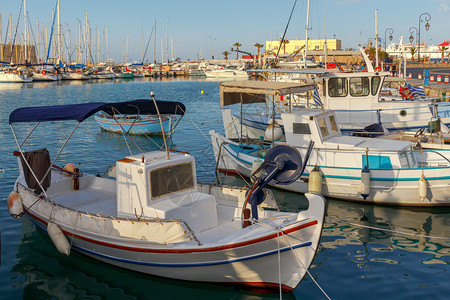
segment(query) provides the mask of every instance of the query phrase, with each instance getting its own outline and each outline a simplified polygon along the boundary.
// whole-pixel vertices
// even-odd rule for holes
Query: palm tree
[[[444,55],[446,50],[448,50],[448,47],[443,46],[438,49],[441,51],[442,59],[442,63],[444,63]]]
[[[263,44],[255,43],[254,46],[257,47],[258,59],[258,63],[260,63],[260,49],[265,46]]]
[[[411,47],[410,49],[410,53],[412,58],[412,62],[414,62],[414,56],[416,52],[416,48],[415,47]]]
[[[289,42],[289,40],[286,40],[280,39],[280,43],[282,43],[283,47],[284,55],[286,52],[286,44],[290,43]]]
[[[231,53],[227,51],[222,52],[223,56],[224,54],[224,59],[227,60],[228,60],[228,55]]]
[[[238,61],[239,57],[239,47],[242,45],[238,42],[236,42],[232,45],[236,47],[237,58],[236,58]]]

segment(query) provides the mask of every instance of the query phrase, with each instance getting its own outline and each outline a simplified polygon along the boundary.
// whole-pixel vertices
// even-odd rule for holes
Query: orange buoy
[[[20,218],[23,214],[24,212],[21,197],[19,193],[12,191],[8,196],[7,200],[8,210],[11,216],[15,218]]]

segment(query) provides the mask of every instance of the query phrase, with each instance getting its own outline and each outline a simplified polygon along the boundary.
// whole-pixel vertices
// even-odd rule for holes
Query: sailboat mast
[[[154,28],[155,32],[154,30],[154,58],[153,56],[154,60],[153,58],[154,63],[156,63],[156,20],[155,18]]]
[[[58,64],[61,63],[62,55],[62,38],[61,31],[60,14],[60,0],[58,0],[57,9],[58,27]]]
[[[142,19],[140,20],[141,30],[141,54],[142,62],[143,64],[144,57],[143,42],[143,32]]]
[[[303,54],[304,55],[303,60],[304,58],[304,66],[306,69],[307,65],[306,60],[307,56],[308,44],[308,40],[309,22],[310,4],[310,0],[308,0],[307,6],[307,10],[306,27],[305,46],[305,50]]]
[[[26,0],[24,0],[24,26],[25,44],[25,58],[24,56],[25,61],[26,63],[28,58],[27,43],[27,15],[26,4]]]
[[[169,47],[168,32],[168,18],[167,16],[166,29],[166,53],[167,63],[169,63]]]

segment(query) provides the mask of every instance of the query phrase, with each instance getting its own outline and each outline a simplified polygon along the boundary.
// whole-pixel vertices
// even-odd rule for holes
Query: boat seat
[[[153,201],[150,206],[146,207],[144,210],[145,217],[165,219],[184,220],[194,232],[201,232],[216,226],[218,225],[217,211],[215,197],[204,193],[190,191],[177,196],[169,196],[162,199]]]

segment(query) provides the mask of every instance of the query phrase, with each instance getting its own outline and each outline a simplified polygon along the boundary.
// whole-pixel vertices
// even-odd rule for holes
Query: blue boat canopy
[[[28,122],[62,121],[65,120],[74,120],[81,122],[97,112],[102,111],[110,115],[119,114],[135,115],[140,114],[146,115],[153,114],[157,114],[157,110],[152,99],[140,99],[138,100],[111,103],[101,102],[97,102],[65,105],[30,107],[19,108],[10,113],[9,123]],[[169,114],[184,115],[185,111],[185,106],[181,102],[171,101],[163,101],[156,101],[160,114]]]

